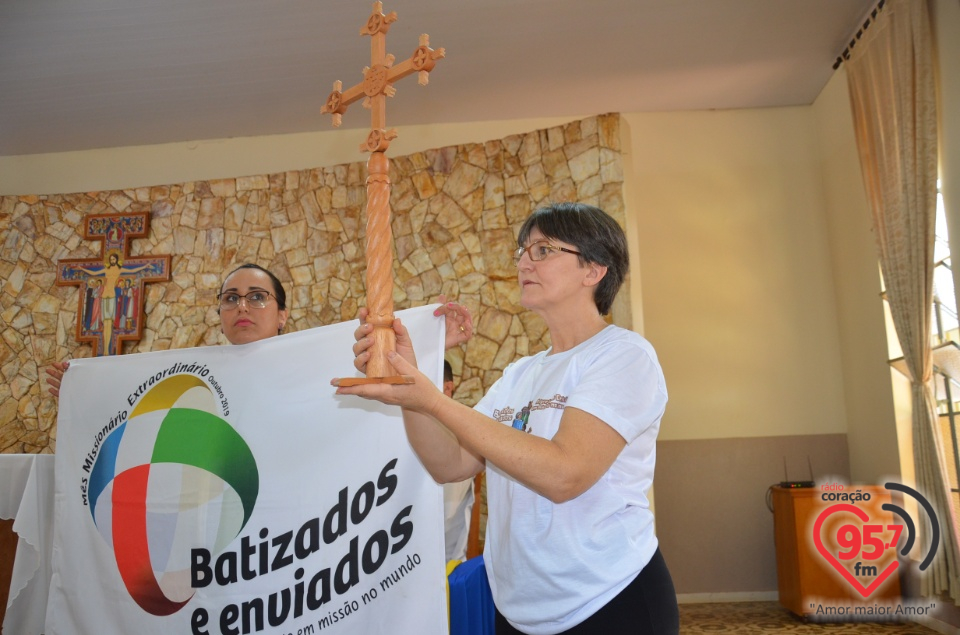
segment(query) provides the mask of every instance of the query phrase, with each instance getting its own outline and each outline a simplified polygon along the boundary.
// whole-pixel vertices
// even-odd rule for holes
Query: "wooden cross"
[[[115,355],[121,352],[121,340],[140,340],[144,318],[144,283],[171,280],[171,255],[135,257],[129,257],[129,242],[131,238],[147,236],[149,228],[149,211],[120,215],[100,214],[86,216],[84,227],[84,238],[101,240],[103,259],[68,259],[58,261],[56,285],[61,286],[80,286],[79,308],[77,315],[76,338],[78,342],[92,342],[94,356]]]
[[[386,97],[392,97],[396,91],[392,84],[413,73],[418,73],[418,84],[428,84],[428,75],[439,59],[445,56],[444,49],[431,50],[428,35],[420,35],[419,45],[408,60],[394,66],[395,56],[386,54],[385,38],[390,26],[397,18],[396,11],[384,16],[382,12],[382,2],[377,1],[360,34],[371,36],[371,65],[363,69],[364,81],[344,91],[339,80],[334,82],[333,89],[321,111],[332,114],[334,127],[339,126],[348,106],[363,97],[363,106],[371,110],[371,130],[360,150],[369,152],[367,185],[366,274],[368,322],[374,326],[374,341],[367,367],[367,378],[343,378],[339,385],[355,385],[359,383],[408,383],[411,378],[397,377],[386,356],[388,352],[395,350],[395,335],[393,331],[393,246],[391,225],[389,165],[385,152],[397,134],[394,129],[386,130]]]

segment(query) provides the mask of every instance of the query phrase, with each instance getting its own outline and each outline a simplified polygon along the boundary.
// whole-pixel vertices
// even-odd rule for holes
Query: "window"
[[[938,181],[936,232],[934,255],[935,263],[933,289],[933,319],[932,332],[933,336],[935,381],[934,387],[938,410],[941,436],[954,509],[960,510],[960,448],[958,433],[960,426],[960,376],[952,369],[960,367],[960,337],[956,298],[952,273],[945,208]]]
[[[960,526],[960,435],[960,325],[953,279],[945,208],[938,181],[938,188],[934,253],[933,305],[931,331],[934,373],[933,386],[939,418],[939,425],[946,464],[947,475],[955,512],[957,516],[954,520],[955,526]],[[891,346],[891,365],[905,375],[908,373],[899,346],[887,308],[888,341]]]

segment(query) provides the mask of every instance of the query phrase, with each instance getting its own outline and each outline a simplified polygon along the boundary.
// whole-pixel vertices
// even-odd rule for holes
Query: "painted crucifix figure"
[[[56,285],[61,286],[80,286],[80,296],[76,332],[77,342],[92,342],[94,356],[120,354],[122,340],[140,340],[143,323],[144,283],[171,280],[171,259],[170,255],[129,257],[129,242],[131,238],[147,236],[149,228],[149,212],[140,212],[120,215],[100,214],[87,216],[84,220],[84,238],[102,241],[103,259],[67,259],[58,261]]]
[[[339,126],[343,114],[351,103],[364,97],[363,106],[371,110],[371,130],[360,150],[371,153],[368,163],[367,192],[366,260],[367,268],[366,280],[368,320],[374,327],[371,357],[367,364],[367,378],[340,379],[340,385],[374,382],[400,383],[410,379],[390,376],[395,374],[386,357],[387,353],[395,349],[395,335],[393,331],[393,245],[391,225],[389,163],[385,153],[397,133],[386,129],[386,97],[395,95],[394,83],[411,74],[418,73],[418,84],[428,84],[428,74],[445,54],[444,49],[430,49],[428,35],[420,35],[419,45],[408,59],[396,65],[394,56],[386,54],[385,38],[391,24],[397,19],[396,13],[382,14],[382,2],[374,2],[372,13],[360,33],[371,37],[371,65],[364,69],[364,81],[342,92],[342,82],[337,81],[321,112],[333,114],[333,126]]]

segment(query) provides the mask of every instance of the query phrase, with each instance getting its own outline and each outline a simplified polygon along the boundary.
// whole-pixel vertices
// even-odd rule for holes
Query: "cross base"
[[[347,387],[359,385],[378,384],[411,384],[415,383],[415,377],[407,375],[399,375],[401,376],[379,377],[345,378],[339,378],[337,385],[343,387]]]

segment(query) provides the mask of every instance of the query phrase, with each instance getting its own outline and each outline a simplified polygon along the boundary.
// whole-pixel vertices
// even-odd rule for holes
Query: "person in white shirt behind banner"
[[[495,606],[497,634],[553,635],[557,633],[610,635],[648,633],[671,635],[679,632],[679,614],[672,580],[659,549],[648,495],[654,474],[656,437],[667,400],[665,381],[653,347],[642,336],[604,321],[629,267],[624,230],[602,210],[588,205],[568,203],[539,208],[521,227],[515,254],[523,306],[543,317],[549,329],[552,348],[511,364],[473,410],[445,396],[418,369],[409,335],[399,320],[395,320],[396,352],[387,356],[399,374],[415,376],[413,385],[375,384],[337,388],[338,394],[351,394],[401,406],[407,436],[429,473],[439,482],[457,482],[474,476],[486,466],[488,515],[484,557]],[[355,365],[363,371],[369,356],[369,327],[363,325],[356,332]]]
[[[468,479],[460,482],[444,483],[443,488],[445,540],[446,561],[458,560],[462,561],[466,559],[466,555],[471,515],[474,503],[474,479]],[[449,362],[445,360],[444,364],[443,391],[446,396],[452,398],[455,387],[452,368]]]

